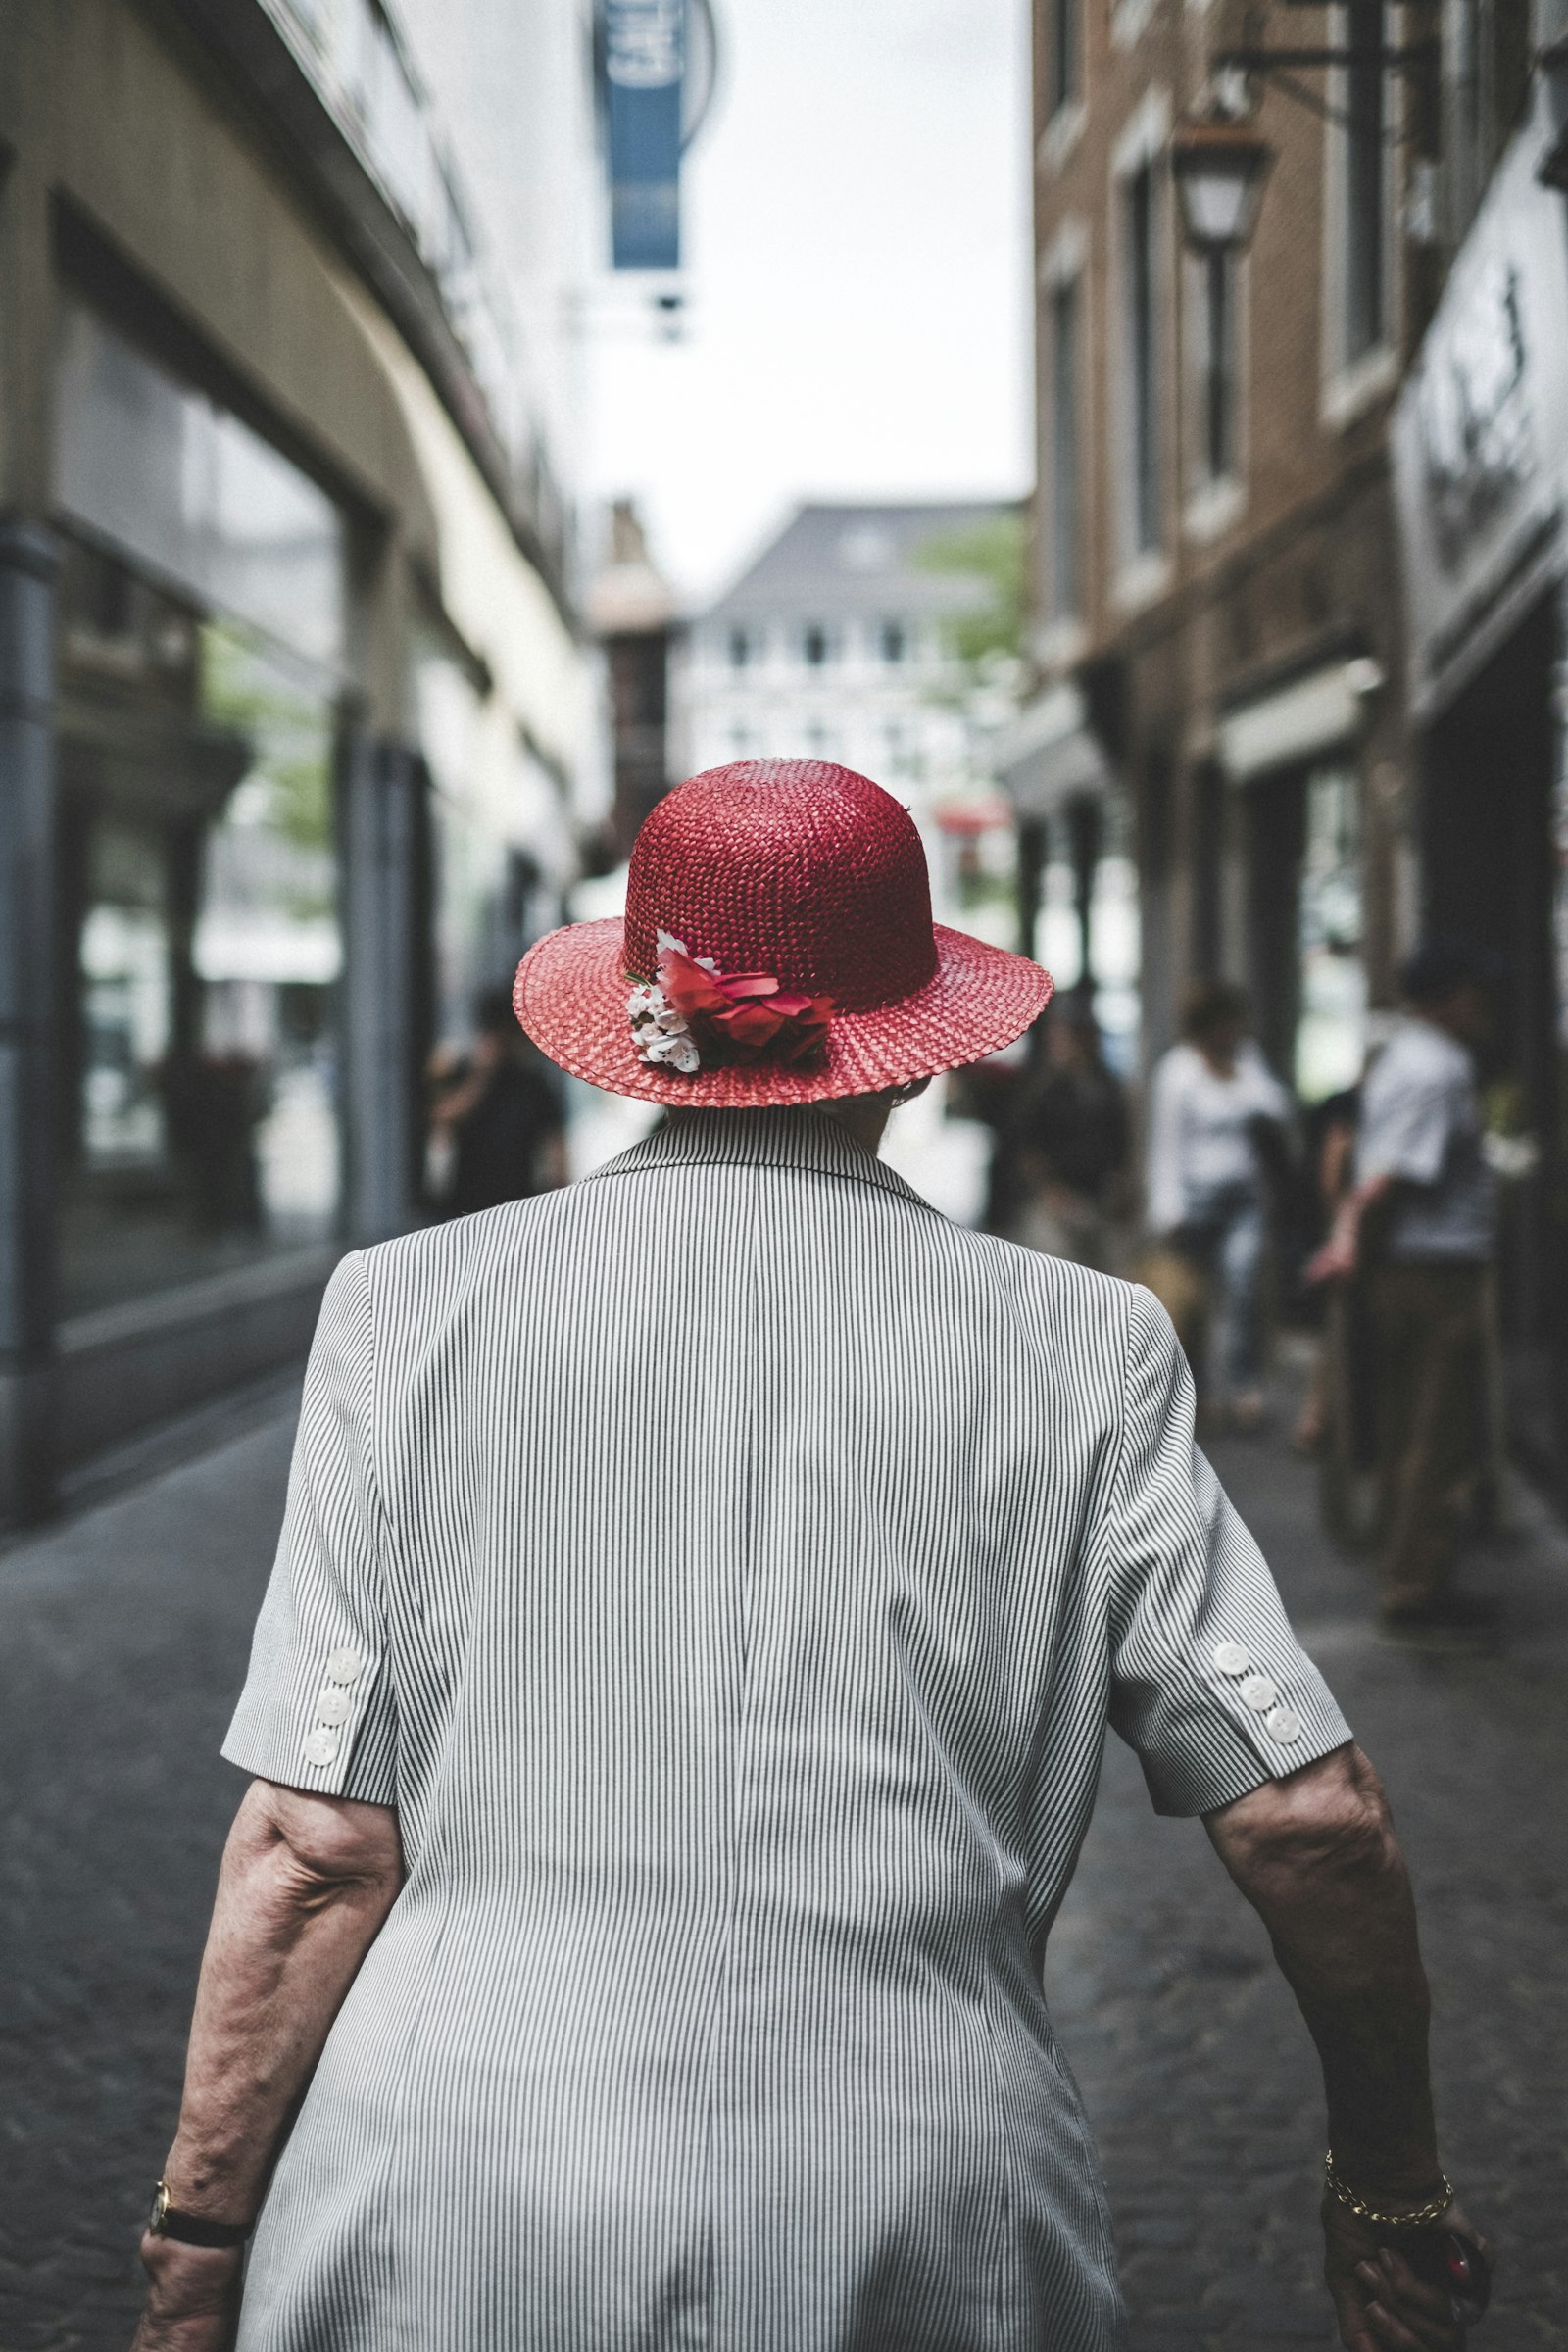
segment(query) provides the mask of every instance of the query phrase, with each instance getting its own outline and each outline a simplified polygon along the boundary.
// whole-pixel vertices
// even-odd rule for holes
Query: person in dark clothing
[[[554,1189],[565,1182],[563,1106],[553,1072],[515,1025],[509,994],[499,989],[485,992],[475,1004],[477,1038],[466,1063],[438,1083],[431,1119],[437,1131],[450,1135],[453,1149],[451,1181],[442,1202],[442,1213],[450,1218],[467,1215]]]
[[[1012,1238],[1052,1254],[1109,1271],[1111,1225],[1119,1207],[1118,1191],[1127,1167],[1130,1134],[1124,1090],[1104,1062],[1098,1024],[1089,1005],[1069,998],[1052,1008],[1041,1023],[1035,1061],[1019,1093],[1005,1138],[1019,1176],[1022,1198],[1008,1228]]]

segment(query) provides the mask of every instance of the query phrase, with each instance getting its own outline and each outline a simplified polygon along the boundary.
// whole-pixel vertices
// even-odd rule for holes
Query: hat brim
[[[535,943],[518,966],[513,1004],[521,1027],[549,1057],[573,1075],[613,1094],[670,1104],[733,1107],[795,1103],[876,1093],[981,1059],[1020,1037],[1049,1003],[1054,984],[1035,962],[941,925],[934,927],[939,970],[920,991],[885,1008],[833,1014],[825,1057],[810,1070],[766,1064],[725,1065],[686,1075],[642,1060],[634,1044],[628,1014],[621,919],[613,918],[565,926]]]

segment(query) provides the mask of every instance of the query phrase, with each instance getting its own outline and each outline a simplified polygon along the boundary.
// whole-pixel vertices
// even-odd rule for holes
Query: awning
[[[1363,724],[1366,699],[1384,683],[1379,663],[1364,656],[1329,663],[1290,682],[1270,694],[1231,710],[1220,717],[1216,733],[1219,764],[1232,782],[1243,783],[1267,772],[1288,767],[1355,741]]]
[[[1031,703],[999,740],[995,756],[997,778],[1018,817],[1035,820],[1054,814],[1069,799],[1109,789],[1114,776],[1099,738],[1090,725],[1083,692],[1069,681],[1054,686]]]

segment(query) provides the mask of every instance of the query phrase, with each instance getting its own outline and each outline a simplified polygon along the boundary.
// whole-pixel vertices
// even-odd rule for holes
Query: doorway
[[[1545,597],[1469,686],[1429,723],[1422,744],[1421,836],[1424,930],[1481,953],[1490,971],[1494,1035],[1483,1072],[1491,1152],[1502,1175],[1498,1281],[1510,1430],[1525,1451],[1561,1482],[1562,1441],[1568,1434],[1568,1338],[1563,1335],[1565,1212],[1560,1197],[1563,1152],[1560,1014],[1554,947],[1556,854],[1553,833],[1556,741],[1553,697],[1560,634],[1555,595]]]

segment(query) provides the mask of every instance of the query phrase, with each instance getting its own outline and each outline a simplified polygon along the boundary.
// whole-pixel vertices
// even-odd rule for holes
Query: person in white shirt
[[[1184,1006],[1184,1039],[1157,1063],[1152,1084],[1147,1168],[1147,1222],[1153,1238],[1196,1262],[1209,1291],[1211,1322],[1209,1364],[1194,1364],[1200,1385],[1239,1429],[1256,1429],[1263,1417],[1260,1291],[1266,1236],[1266,1137],[1282,1137],[1293,1110],[1290,1097],[1248,1033],[1247,1004],[1241,991],[1224,981],[1203,981],[1190,991]]]
[[[1376,1364],[1377,1433],[1384,1539],[1382,1614],[1386,1628],[1414,1637],[1463,1638],[1490,1628],[1498,1613],[1490,1598],[1454,1593],[1449,1586],[1487,1461],[1487,1271],[1494,1250],[1495,1176],[1486,1160],[1474,1050],[1487,1033],[1487,1003],[1476,960],[1457,946],[1435,942],[1415,952],[1402,974],[1407,1012],[1373,1064],[1363,1085],[1356,1150],[1356,1182],[1310,1272],[1322,1279],[1366,1274]]]

